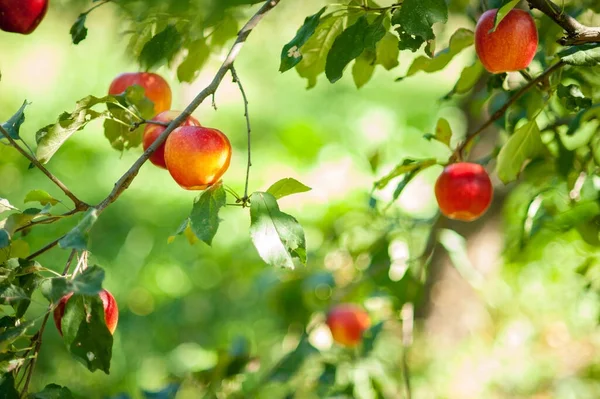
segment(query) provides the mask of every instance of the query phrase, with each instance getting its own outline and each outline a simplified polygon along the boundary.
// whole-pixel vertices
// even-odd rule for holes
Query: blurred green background
[[[376,321],[395,316],[389,301],[371,281],[350,290],[376,255],[369,248],[392,223],[394,235],[383,250],[392,260],[389,277],[406,272],[410,259],[420,256],[427,230],[414,221],[435,217],[437,209],[431,185],[441,168],[431,168],[417,178],[390,209],[387,221],[374,216],[368,205],[372,183],[406,157],[448,157],[444,151],[423,138],[442,115],[449,120],[458,141],[471,122],[459,103],[441,101],[473,54],[466,52],[442,72],[399,81],[414,55],[402,51],[399,68],[389,72],[377,68],[373,81],[358,91],[348,76],[333,86],[322,77],[316,88],[306,92],[304,81],[294,73],[279,74],[279,52],[305,18],[323,6],[320,0],[282,2],[253,33],[235,66],[249,96],[253,133],[253,160],[250,190],[263,190],[282,177],[294,177],[312,188],[311,192],[281,200],[282,210],[295,216],[305,226],[309,256],[307,269],[294,271],[270,269],[260,260],[249,238],[249,213],[236,207],[226,208],[212,249],[201,243],[192,246],[181,236],[168,245],[167,241],[190,211],[196,193],[181,190],[165,171],[147,164],[125,194],[102,215],[91,234],[91,261],[107,269],[105,285],[119,302],[120,318],[115,338],[111,374],[91,373],[70,357],[53,325],[47,329],[33,386],[34,391],[51,382],[70,387],[79,398],[108,397],[125,392],[137,398],[141,390],[160,390],[172,381],[184,381],[178,397],[195,399],[205,393],[191,375],[214,366],[218,350],[227,350],[237,339],[248,339],[256,364],[266,369],[294,347],[304,327],[310,321],[311,343],[325,351],[333,344],[323,328],[324,314],[331,303],[342,300],[363,302]],[[498,200],[485,218],[457,230],[467,236],[469,260],[456,270],[441,249],[434,256],[435,269],[426,308],[418,309],[414,344],[409,357],[415,398],[600,398],[598,297],[576,272],[577,267],[598,255],[573,232],[540,235],[509,263],[503,261],[504,232],[501,214],[518,205],[518,196],[503,204],[506,189],[497,186]],[[89,16],[89,37],[76,47],[69,41],[69,27],[88,2],[53,1],[43,24],[30,36],[0,33],[0,120],[7,120],[25,100],[31,101],[21,133],[33,145],[35,132],[88,94],[103,96],[117,73],[138,70],[127,55],[119,19],[110,4]],[[111,148],[97,122],[74,135],[47,166],[81,198],[92,205],[100,201],[140,154],[140,149],[120,154]],[[203,124],[225,131],[234,146],[233,162],[223,181],[239,192],[243,191],[246,135],[242,101],[237,87],[227,78],[216,93],[217,112],[206,102],[194,114]],[[69,203],[44,176],[9,146],[0,145],[0,196],[21,209],[29,207],[21,202],[28,191],[40,188]],[[355,366],[372,374],[391,369],[390,398],[400,381],[400,332],[389,327],[376,347],[376,361]],[[174,94],[173,109],[181,109],[212,79],[221,59],[214,57],[193,85],[178,84],[173,70],[158,70],[171,84]],[[78,217],[35,229],[25,238],[34,251],[76,224]],[[40,263],[55,270],[62,269],[69,252],[56,249],[39,258]],[[283,398],[287,391],[280,383],[270,383],[252,397]],[[376,398],[373,387],[356,377],[355,397]],[[45,299],[39,293],[28,314],[34,317],[45,310]],[[474,27],[463,15],[453,15],[448,25]],[[259,377],[250,374],[229,384],[256,384]],[[315,397],[310,386],[302,387],[297,397]],[[381,162],[374,172],[369,161],[377,153]],[[392,192],[383,192],[378,199],[389,200]]]

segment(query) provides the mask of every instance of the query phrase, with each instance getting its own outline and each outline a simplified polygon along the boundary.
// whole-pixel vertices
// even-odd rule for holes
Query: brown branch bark
[[[90,207],[86,203],[82,201],[69,190],[64,183],[63,183],[39,162],[35,157],[30,154],[19,145],[10,135],[3,126],[0,125],[0,132],[18,152],[22,154],[26,158],[36,167],[50,179],[55,185],[61,189],[66,196],[72,200],[74,204],[76,209],[80,211],[86,210]]]
[[[550,0],[528,0],[529,6],[532,9],[537,9],[544,13],[565,30],[566,36],[560,39],[559,42],[562,45],[575,45],[587,43],[600,43],[600,27],[590,27],[582,24],[576,20],[576,19],[565,13],[561,7]]]
[[[158,147],[164,143],[173,130],[179,126],[207,98],[215,93],[228,71],[232,68],[233,64],[246,40],[252,31],[267,13],[272,9],[279,4],[281,0],[268,0],[246,24],[241,30],[227,57],[217,72],[211,83],[197,95],[194,99],[177,118],[173,120],[165,130],[131,167],[117,182],[112,191],[97,207],[98,212],[100,213],[120,196],[129,186],[138,174],[140,169],[150,156]]]

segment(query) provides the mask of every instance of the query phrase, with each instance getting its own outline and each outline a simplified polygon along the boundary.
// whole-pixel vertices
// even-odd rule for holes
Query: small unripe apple
[[[157,114],[169,110],[171,106],[172,94],[170,87],[166,81],[159,75],[154,73],[140,72],[134,73],[124,73],[116,77],[112,82],[109,88],[109,95],[118,95],[123,93],[129,86],[140,85],[145,91],[145,96],[154,103],[154,112]]]
[[[362,340],[363,334],[370,326],[370,319],[368,313],[361,307],[355,304],[340,304],[332,308],[328,314],[326,322],[331,332],[334,341],[344,346],[351,347],[357,346]]]
[[[217,182],[229,167],[232,152],[231,145],[225,134],[216,129],[197,126],[183,126],[174,130],[167,139],[165,146],[165,160],[168,170],[175,181],[182,187],[189,190],[203,190]]]
[[[113,334],[117,326],[119,313],[117,304],[115,299],[109,291],[104,289],[98,293],[103,303],[105,320],[107,327],[111,334]],[[64,296],[59,302],[53,313],[54,322],[61,336],[62,336],[62,331],[61,324],[67,303],[73,294],[71,293]]]
[[[48,6],[48,0],[0,0],[0,29],[4,31],[25,34],[29,34],[35,30],[46,14]]]
[[[442,173],[438,178],[435,185],[435,194],[440,209],[443,214],[449,218],[464,221],[472,221],[483,215],[490,205],[493,197],[493,187],[490,178],[486,171],[481,165],[473,163],[462,162],[448,165],[444,169]]]
[[[477,55],[485,68],[492,73],[500,73],[525,69],[532,61],[536,52],[538,41],[538,33],[534,20],[527,11],[516,9],[511,10],[500,23],[494,32],[490,32],[494,26],[494,22],[498,9],[491,9],[482,14],[477,24],[475,32],[475,46]]]
[[[144,150],[147,150],[157,138],[159,136],[163,133],[166,127],[156,124],[148,123],[145,128],[143,138],[143,146]],[[165,142],[162,145],[158,147],[154,153],[150,156],[149,160],[156,166],[166,169],[165,154]],[[169,123],[178,117],[182,112],[172,110],[163,112],[154,117],[151,121]],[[200,124],[194,117],[190,116],[179,126],[200,126]]]

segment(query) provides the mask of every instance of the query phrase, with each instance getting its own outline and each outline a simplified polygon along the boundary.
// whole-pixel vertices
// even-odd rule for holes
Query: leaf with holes
[[[297,32],[293,39],[283,47],[281,57],[280,72],[285,72],[300,63],[303,57],[301,50],[302,46],[309,40],[316,30],[321,21],[321,17],[327,8],[323,7],[320,11],[313,15],[306,18],[302,27]]]

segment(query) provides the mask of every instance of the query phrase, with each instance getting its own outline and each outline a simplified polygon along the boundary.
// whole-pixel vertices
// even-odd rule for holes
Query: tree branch
[[[473,140],[496,121],[502,117],[509,107],[525,94],[526,92],[539,83],[544,81],[554,72],[565,65],[562,61],[560,61],[548,68],[542,73],[534,79],[533,79],[526,84],[518,91],[499,109],[492,114],[488,120],[479,127],[476,131],[466,138],[464,142],[458,147],[452,157],[452,161],[463,159],[463,153]]]
[[[557,41],[562,45],[575,45],[587,43],[600,43],[600,27],[590,27],[582,24],[566,13],[564,11],[561,7],[550,0],[528,0],[529,6],[532,9],[537,9],[544,13],[565,30],[566,36]]]
[[[47,169],[34,157],[26,151],[13,139],[5,128],[0,124],[0,132],[18,152],[22,154],[26,158],[35,166],[47,176],[52,182],[64,192],[64,194],[72,200],[74,204],[76,209],[79,211],[87,210],[90,207],[86,203],[82,201],[69,190],[64,183],[63,183]]]
[[[150,156],[158,147],[164,143],[173,130],[179,126],[184,120],[192,114],[204,100],[215,93],[226,74],[232,67],[235,60],[249,35],[266,14],[272,9],[279,4],[281,0],[268,0],[246,24],[238,34],[238,36],[229,53],[210,84],[197,95],[194,99],[177,118],[173,120],[165,130],[131,167],[117,182],[112,191],[97,207],[98,212],[100,213],[113,202],[126,190],[137,175],[142,165],[148,160]]]

